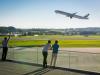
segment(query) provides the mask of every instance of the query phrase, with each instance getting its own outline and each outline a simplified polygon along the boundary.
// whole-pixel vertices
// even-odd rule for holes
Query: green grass
[[[47,40],[51,40],[52,41],[52,45],[53,44],[55,40],[59,40],[59,43],[60,47],[100,47],[100,36],[94,36],[92,35],[87,37],[78,35],[72,36],[58,35],[41,35],[37,36],[23,36],[15,37],[11,37],[11,41],[10,39],[9,44],[10,47],[21,46],[31,47],[42,46],[46,44],[47,42]],[[5,37],[2,37],[4,36],[0,37],[0,39],[2,39]],[[3,40],[0,40],[0,43],[1,45],[1,41]]]

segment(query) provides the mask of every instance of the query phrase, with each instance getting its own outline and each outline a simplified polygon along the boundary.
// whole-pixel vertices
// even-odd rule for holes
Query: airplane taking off
[[[71,20],[74,16],[74,18],[83,19],[88,19],[89,14],[87,14],[84,16],[75,15],[78,13],[68,13],[63,11],[57,10],[55,10],[55,13],[61,14],[71,18]]]

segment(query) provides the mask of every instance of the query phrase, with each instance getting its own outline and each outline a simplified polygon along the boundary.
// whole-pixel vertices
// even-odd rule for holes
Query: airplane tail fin
[[[87,14],[83,17],[87,18],[90,14]]]

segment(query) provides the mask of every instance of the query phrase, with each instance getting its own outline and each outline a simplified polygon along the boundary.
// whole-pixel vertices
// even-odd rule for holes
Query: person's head
[[[49,45],[51,42],[51,40],[48,40]]]
[[[7,40],[7,37],[4,37],[4,40]]]
[[[55,40],[56,45],[58,42],[58,40]]]

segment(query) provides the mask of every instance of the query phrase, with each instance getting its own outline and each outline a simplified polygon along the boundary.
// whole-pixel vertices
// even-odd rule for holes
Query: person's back
[[[10,36],[9,36],[8,40],[6,36],[2,42],[2,46],[3,50],[2,55],[2,59],[3,61],[6,60],[7,53],[8,49],[8,42],[10,38]]]
[[[48,49],[52,46],[48,43],[44,46],[43,51],[44,52],[48,52]]]
[[[7,46],[8,42],[8,41],[6,37],[5,37],[3,41],[2,42],[2,47],[8,47],[8,44]]]
[[[47,66],[47,61],[48,51],[51,47],[51,41],[49,39],[48,42],[44,47],[42,51],[43,57],[43,68],[46,68]]]
[[[55,67],[57,57],[59,45],[58,46],[58,42],[57,39],[52,47],[53,48],[51,61],[50,65],[52,66],[52,62],[53,63],[53,67]],[[54,61],[55,62],[53,62],[53,61]]]
[[[53,49],[53,53],[58,53],[58,50],[59,46],[56,42],[52,47]]]

